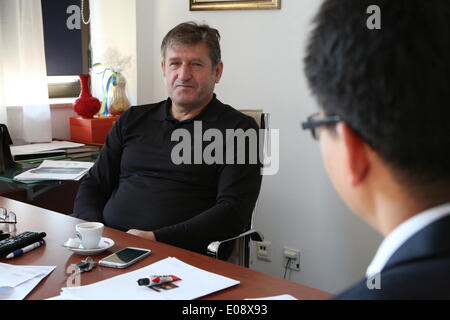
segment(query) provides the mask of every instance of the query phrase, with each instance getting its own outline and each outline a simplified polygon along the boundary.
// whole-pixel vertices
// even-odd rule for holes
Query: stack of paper
[[[223,289],[239,284],[238,281],[199,269],[183,262],[175,258],[170,257],[135,271],[124,274],[102,281],[89,285],[79,287],[63,288],[61,294],[57,299],[98,300],[189,300],[198,298]],[[177,287],[166,290],[161,290],[158,292],[147,287],[138,285],[137,280],[152,275],[175,275],[183,280],[173,282]]]
[[[94,164],[93,162],[58,161],[46,160],[38,167],[29,170],[14,177],[14,180],[21,181],[29,181],[52,180],[80,180],[88,171]]]
[[[33,290],[35,286],[51,272],[56,268],[53,266],[18,266],[0,263],[0,300],[22,300]]]
[[[50,143],[29,144],[20,146],[10,146],[11,151],[14,161],[19,161],[35,159],[41,159],[51,157],[62,157],[66,155],[66,150],[70,149],[77,148],[84,146],[84,144],[64,141],[54,141]]]

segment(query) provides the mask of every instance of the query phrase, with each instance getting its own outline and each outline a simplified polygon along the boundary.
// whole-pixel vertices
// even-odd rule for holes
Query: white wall
[[[288,273],[291,280],[335,293],[350,285],[364,275],[365,270],[381,240],[379,235],[351,214],[335,193],[322,166],[318,144],[299,128],[299,122],[317,110],[316,102],[310,96],[302,70],[302,58],[311,21],[320,4],[318,0],[282,0],[282,10],[254,11],[220,11],[190,12],[188,0],[137,0],[134,5],[132,0],[106,0],[112,14],[122,13],[129,18],[126,27],[128,36],[135,36],[137,44],[131,39],[116,43],[120,49],[130,53],[136,47],[137,73],[131,75],[138,83],[130,91],[130,100],[143,104],[161,100],[167,97],[161,74],[159,47],[162,39],[167,32],[178,23],[192,20],[207,23],[220,30],[222,37],[222,53],[225,66],[223,77],[216,90],[219,99],[238,108],[262,108],[271,114],[271,127],[280,129],[280,171],[276,176],[264,176],[258,207],[256,226],[272,244],[272,262],[264,262],[253,258],[251,267],[255,269],[282,277],[284,273],[282,262],[282,248],[286,246],[301,249],[301,271]],[[110,25],[106,20],[101,22],[105,27]],[[105,4],[105,0],[94,1]]]
[[[78,116],[74,111],[71,103],[64,104],[53,105],[51,108],[52,138],[56,139],[70,140],[70,117],[74,117]]]
[[[154,73],[159,67],[158,65],[154,65],[153,61],[155,54],[158,55],[158,48],[154,46],[153,17],[153,7],[154,1],[142,0],[136,0],[136,17],[137,59],[137,66],[140,66],[137,70],[137,103],[140,105],[154,102],[153,97],[153,87],[152,82]]]

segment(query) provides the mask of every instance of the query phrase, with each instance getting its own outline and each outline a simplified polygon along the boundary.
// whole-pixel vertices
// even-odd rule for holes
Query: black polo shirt
[[[124,113],[115,124],[109,134],[100,155],[88,176],[81,184],[75,202],[74,215],[79,218],[91,221],[100,221],[111,227],[122,230],[137,229],[154,232],[156,240],[202,253],[206,252],[207,245],[212,241],[221,240],[237,235],[248,226],[261,185],[260,164],[193,164],[194,156],[190,164],[174,164],[171,158],[172,149],[182,141],[171,141],[172,132],[179,128],[187,130],[191,135],[191,150],[194,151],[194,125],[196,121],[201,121],[202,132],[212,128],[220,130],[225,137],[227,129],[258,129],[256,122],[251,118],[220,102],[214,94],[212,101],[194,118],[183,121],[179,121],[170,116],[171,99],[154,104],[133,107]],[[211,142],[202,142],[203,148]]]

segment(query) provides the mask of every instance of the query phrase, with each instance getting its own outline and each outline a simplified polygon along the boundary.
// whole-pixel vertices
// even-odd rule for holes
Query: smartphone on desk
[[[151,254],[151,250],[147,249],[130,247],[127,247],[116,252],[106,257],[99,261],[100,265],[109,267],[118,268],[125,268],[131,265],[147,256]]]

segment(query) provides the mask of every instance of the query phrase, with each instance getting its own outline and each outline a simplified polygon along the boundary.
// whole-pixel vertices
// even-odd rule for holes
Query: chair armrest
[[[235,237],[220,241],[215,241],[209,244],[207,248],[207,254],[215,258],[218,258],[219,249],[221,244],[237,239],[247,236],[251,236],[249,237],[254,241],[263,241],[264,239],[263,235],[258,231],[254,229],[251,229]]]

